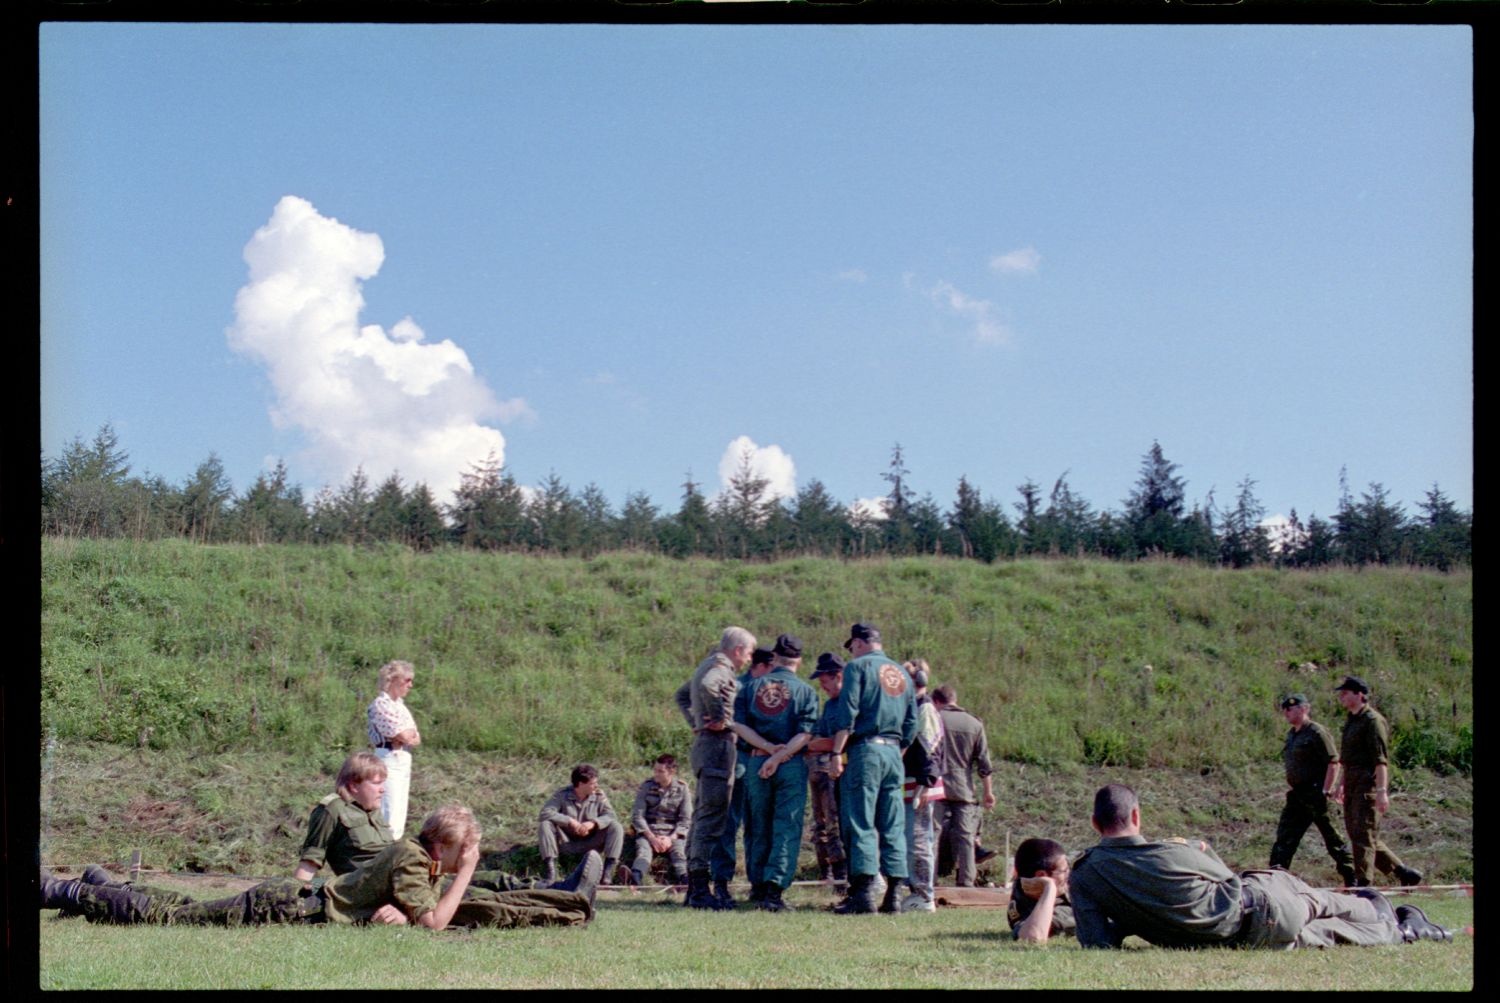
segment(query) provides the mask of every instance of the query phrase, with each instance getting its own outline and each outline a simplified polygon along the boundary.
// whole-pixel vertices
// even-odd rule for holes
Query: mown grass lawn
[[[600,895],[598,918],[587,928],[429,933],[404,928],[282,927],[231,930],[192,928],[119,928],[41,917],[40,986],[46,989],[141,988],[157,989],[701,988],[887,988],[1090,989],[1471,990],[1474,985],[1474,939],[1461,934],[1453,944],[1423,943],[1401,947],[1284,952],[1159,950],[1131,940],[1123,952],[1083,952],[1072,940],[1036,948],[1012,943],[1001,911],[956,908],[928,915],[836,917],[812,906],[811,894],[799,890],[790,897],[809,907],[774,916],[743,909],[731,914],[701,914],[649,895]],[[1415,898],[1436,922],[1457,927],[1472,926],[1472,898],[1427,895]]]

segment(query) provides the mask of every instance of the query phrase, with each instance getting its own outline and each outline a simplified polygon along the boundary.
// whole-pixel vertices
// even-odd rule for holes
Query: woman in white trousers
[[[403,701],[414,684],[414,668],[410,662],[394,659],[381,667],[378,676],[379,693],[367,711],[368,735],[376,756],[382,760],[387,769],[387,777],[380,809],[396,841],[402,838],[406,819],[411,772],[411,749],[421,744],[421,737],[413,718]]]

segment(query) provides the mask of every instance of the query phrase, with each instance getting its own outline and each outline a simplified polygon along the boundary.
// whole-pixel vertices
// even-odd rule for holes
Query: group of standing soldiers
[[[821,877],[848,882],[848,896],[834,911],[840,913],[933,909],[932,807],[943,794],[942,723],[926,692],[926,664],[899,664],[885,654],[878,628],[858,622],[845,643],[847,662],[832,652],[821,653],[811,676],[828,697],[821,709],[814,687],[797,676],[804,648],[797,636],[781,634],[771,649],[756,649],[756,638],[744,628],[730,627],[675,697],[694,736],[689,762],[697,785],[687,845],[687,906],[704,909],[734,908],[728,886],[735,869],[734,839],[743,818],[750,900],[768,912],[789,908],[782,897],[795,875],[809,790],[813,801],[813,841]],[[978,807],[954,790],[952,829],[958,833],[960,882],[973,880],[972,835],[977,835]],[[965,720],[959,729],[964,771],[977,764],[984,779],[984,806],[994,804],[982,726],[954,705]],[[885,880],[885,899],[876,905],[877,874]],[[905,903],[898,898],[903,884],[912,890]]]

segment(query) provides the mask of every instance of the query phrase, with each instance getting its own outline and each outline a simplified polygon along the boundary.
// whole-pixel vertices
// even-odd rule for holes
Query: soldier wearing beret
[[[830,765],[835,777],[844,774],[841,795],[841,827],[847,835],[849,858],[849,895],[835,910],[841,914],[876,912],[874,883],[877,872],[886,878],[886,895],[878,907],[881,912],[897,912],[900,888],[908,874],[902,791],[904,780],[902,753],[917,737],[917,712],[912,683],[902,666],[884,654],[879,630],[867,623],[855,623],[845,646],[853,656],[844,668],[842,688],[829,716],[835,732],[832,751],[837,756],[848,750],[847,773],[837,759]]]
[[[1309,700],[1298,692],[1281,701],[1281,709],[1290,727],[1282,752],[1288,788],[1269,862],[1271,866],[1288,869],[1309,825],[1316,826],[1345,886],[1353,886],[1355,877],[1349,850],[1329,817],[1326,791],[1331,790],[1338,773],[1339,756],[1332,735],[1320,724],[1311,719]]]
[[[771,670],[739,691],[735,704],[736,727],[752,746],[751,765],[745,774],[746,871],[752,882],[752,897],[762,909],[774,912],[789,908],[781,897],[794,878],[804,823],[807,797],[807,769],[803,755],[819,710],[815,691],[795,674],[803,656],[801,640],[786,633],[776,639]]]
[[[1340,702],[1348,713],[1342,734],[1338,768],[1342,769],[1342,786],[1336,773],[1330,786],[1337,801],[1342,801],[1346,827],[1352,847],[1352,862],[1355,885],[1363,886],[1372,883],[1374,869],[1394,878],[1404,887],[1421,884],[1422,872],[1404,865],[1379,837],[1379,819],[1389,808],[1389,734],[1387,722],[1369,703],[1370,686],[1360,677],[1347,676],[1336,690]]]
[[[807,747],[808,775],[813,817],[812,837],[820,878],[826,881],[842,881],[847,879],[847,860],[839,822],[839,781],[831,771],[833,729],[829,725],[830,713],[841,690],[844,661],[833,652],[820,653],[811,678],[824,692],[827,698],[814,725],[813,736]]]

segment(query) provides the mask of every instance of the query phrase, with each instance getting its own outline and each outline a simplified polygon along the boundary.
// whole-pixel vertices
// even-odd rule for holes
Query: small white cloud
[[[991,269],[1000,274],[1035,274],[1038,270],[1041,257],[1034,247],[1028,246],[993,257],[989,264]]]
[[[1300,542],[1292,528],[1289,518],[1282,514],[1278,513],[1262,519],[1258,525],[1265,530],[1268,541],[1273,552],[1280,553],[1296,547]]]
[[[407,483],[425,482],[440,500],[448,500],[464,472],[492,452],[503,461],[505,440],[499,431],[480,422],[536,416],[524,399],[498,400],[475,371],[466,353],[450,340],[431,342],[410,315],[402,318],[387,332],[378,325],[360,325],[363,281],[377,274],[385,258],[381,239],[322,215],[305,199],[287,195],[278,202],[268,222],[255,232],[243,251],[250,277],[235,297],[235,323],[225,332],[230,348],[264,365],[275,396],[270,415],[277,428],[296,427],[307,436],[309,459],[333,482],[341,481],[358,466],[377,479],[398,469]]]
[[[858,499],[847,507],[851,518],[882,521],[888,518],[887,501],[884,496],[875,498]]]
[[[928,290],[928,295],[940,306],[972,323],[974,336],[979,342],[987,344],[1004,344],[1010,342],[1012,337],[1010,330],[998,319],[996,306],[990,301],[970,296],[945,280],[940,280]]]
[[[736,474],[745,458],[749,459],[750,468],[756,477],[765,479],[768,483],[763,499],[768,500],[793,496],[796,492],[795,481],[795,468],[792,458],[777,445],[759,446],[748,436],[743,435],[730,442],[722,456],[718,466],[722,494],[728,491],[731,478]]]
[[[836,276],[839,280],[844,281],[858,283],[863,283],[867,281],[868,277],[867,273],[861,269],[853,268],[839,271]]]

